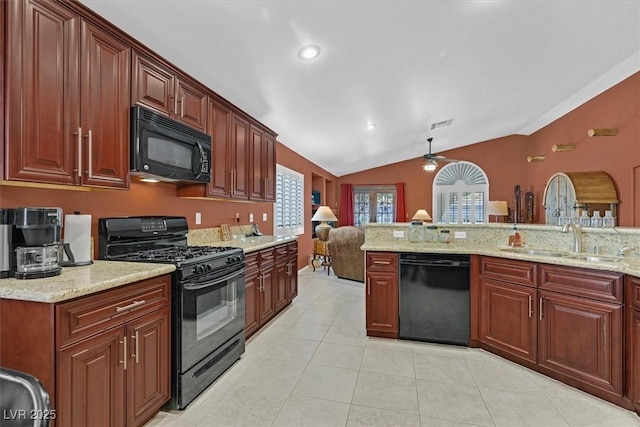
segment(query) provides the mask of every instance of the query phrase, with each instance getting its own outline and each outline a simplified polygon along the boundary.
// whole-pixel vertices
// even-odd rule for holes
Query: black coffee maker
[[[6,218],[13,216],[13,223],[11,228],[10,239],[4,244],[3,251],[8,247],[9,259],[9,275],[20,279],[43,278],[61,274],[61,268],[59,264],[61,244],[61,233],[63,213],[61,208],[46,208],[22,207],[13,210],[12,215],[7,214]]]

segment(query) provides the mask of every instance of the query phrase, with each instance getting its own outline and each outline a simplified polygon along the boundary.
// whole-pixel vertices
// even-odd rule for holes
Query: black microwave
[[[211,137],[199,131],[156,112],[140,106],[132,106],[131,111],[131,175],[171,182],[209,182],[211,175]]]

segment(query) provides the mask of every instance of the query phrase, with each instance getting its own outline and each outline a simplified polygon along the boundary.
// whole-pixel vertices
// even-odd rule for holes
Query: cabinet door
[[[6,160],[8,164],[5,178],[9,179],[64,184],[77,184],[80,179],[77,163],[81,138],[77,131],[80,125],[79,91],[80,87],[78,53],[80,17],[54,2],[14,0],[7,3],[6,54],[6,89]]]
[[[233,114],[232,121],[232,134],[230,148],[231,169],[232,171],[231,176],[232,180],[231,191],[231,198],[248,199],[249,191],[248,175],[249,153],[249,123],[244,119]]]
[[[129,184],[130,82],[130,49],[128,45],[101,29],[83,20],[82,25],[82,76],[81,107],[83,140],[82,185],[128,188]]]
[[[282,260],[277,263],[275,267],[275,309],[277,313],[289,303],[287,296],[289,277],[289,268],[290,264],[286,260]]]
[[[165,114],[171,116],[174,110],[174,95],[175,78],[173,73],[156,62],[145,56],[133,51],[132,59],[131,104],[136,104],[144,106]]]
[[[297,251],[289,260],[289,276],[287,292],[287,298],[288,302],[292,301],[298,294],[298,274],[297,255]]]
[[[123,426],[125,421],[124,412],[124,375],[125,363],[129,363],[124,357],[128,352],[125,342],[124,327],[118,327],[99,334],[63,349],[58,352],[59,367],[57,375],[57,425],[73,427],[95,426],[101,427]]]
[[[170,306],[137,319],[127,324],[127,334],[130,344],[127,376],[126,399],[127,425],[141,425],[153,417],[170,397],[170,321],[171,317]]]
[[[209,117],[208,124],[209,134],[212,135],[212,161],[211,180],[208,186],[208,195],[213,196],[229,196],[230,192],[231,171],[229,165],[229,139],[231,127],[231,112],[228,108],[210,99],[208,113]]]
[[[548,291],[540,290],[539,295],[540,310],[538,314],[540,320],[538,329],[539,333],[538,346],[539,344],[538,364],[557,372],[564,374],[585,384],[594,386],[610,395],[621,396],[623,389],[623,355],[622,336],[623,309],[622,305],[603,302]]]
[[[250,158],[249,175],[250,189],[249,198],[252,200],[263,200],[263,177],[262,173],[263,161],[263,132],[259,129],[251,125],[250,130]]]
[[[629,382],[630,386],[629,394],[636,411],[640,414],[640,311],[633,310],[629,310],[630,318],[630,340],[629,344],[630,348],[628,361],[629,365],[628,370],[631,377]]]
[[[195,85],[183,79],[178,79],[176,90],[176,104],[177,108],[175,114],[175,119],[193,127],[203,132],[206,132],[207,104],[207,97],[206,93]]]
[[[259,299],[259,303],[260,307],[259,312],[260,325],[263,325],[275,316],[275,303],[276,281],[275,268],[272,266],[265,269],[261,268],[261,291]]]
[[[375,271],[366,273],[366,319],[367,335],[394,338],[398,338],[398,317],[399,313],[398,302],[398,276],[397,272],[393,273]]]
[[[276,190],[275,184],[276,178],[276,149],[275,138],[271,135],[265,133],[262,140],[262,155],[263,159],[262,178],[264,183],[263,192],[264,201],[275,202]]]
[[[257,331],[260,327],[259,318],[259,301],[261,293],[260,288],[261,281],[257,270],[251,270],[247,269],[245,276],[245,334],[247,338]]]
[[[481,276],[479,280],[480,284],[480,338],[483,343],[505,351],[525,360],[536,363],[537,322],[535,306],[537,302],[536,289],[518,285],[488,279]]]

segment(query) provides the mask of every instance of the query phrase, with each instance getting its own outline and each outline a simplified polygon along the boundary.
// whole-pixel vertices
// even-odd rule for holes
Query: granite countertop
[[[0,298],[23,300],[50,303],[59,302],[105,290],[153,277],[174,272],[175,266],[171,264],[110,261],[96,260],[93,265],[80,267],[63,267],[61,275],[46,278],[22,280],[12,278],[0,279]],[[273,236],[256,236],[254,237],[244,237],[228,241],[190,242],[190,244],[217,246],[238,247],[247,252],[255,251],[298,240],[298,236],[277,237]]]
[[[110,261],[103,261],[97,260],[93,265],[77,267],[63,267],[60,275],[47,278],[22,280],[12,278],[0,279],[0,298],[34,301],[48,303],[53,303],[67,300],[124,285],[149,278],[173,272],[176,266],[170,264]]]
[[[475,245],[456,243],[415,243],[404,241],[372,241],[360,246],[363,251],[405,252],[473,254],[506,258],[543,263],[603,270],[622,273],[640,277],[640,257],[634,256],[616,257],[586,253],[575,254],[571,252],[546,248],[537,248],[523,247],[523,251],[529,249],[543,251],[561,252],[566,256],[555,256],[532,254],[524,252],[509,252],[510,248],[506,246],[482,247]],[[587,257],[597,257],[602,259],[596,261],[571,258],[570,255],[581,255]]]

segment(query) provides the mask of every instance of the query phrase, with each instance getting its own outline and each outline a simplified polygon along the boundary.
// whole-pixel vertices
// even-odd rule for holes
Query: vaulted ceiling
[[[428,151],[426,139],[432,136],[434,153],[440,151],[513,134],[531,134],[601,92],[640,70],[640,1],[636,0],[505,0],[341,1],[319,0],[282,1],[145,0],[80,0],[80,1],[278,133],[280,142],[338,176],[420,156]],[[322,53],[316,59],[304,61],[297,57],[298,49],[311,43],[320,47]],[[452,120],[450,125],[431,129],[432,124]],[[364,129],[368,122],[376,124],[372,130]]]

